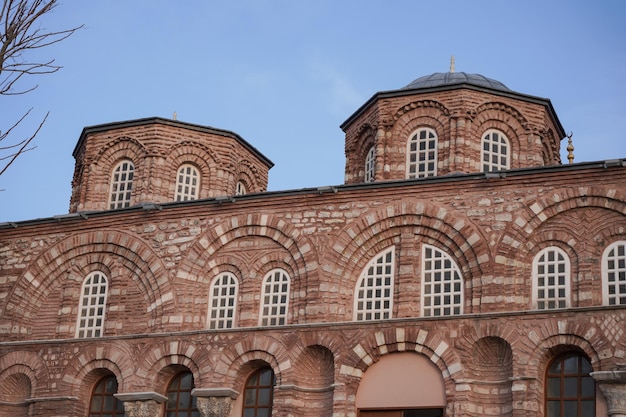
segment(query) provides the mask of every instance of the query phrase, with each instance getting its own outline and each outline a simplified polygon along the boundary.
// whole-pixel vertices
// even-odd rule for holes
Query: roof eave
[[[273,167],[274,163],[256,148],[238,134],[232,131],[175,120],[158,117],[151,117],[147,118],[137,119],[109,123],[84,127],[77,143],[72,153],[75,159],[78,151],[82,146],[87,136],[91,134],[112,130],[149,125],[154,124],[158,124],[180,128],[227,137],[234,139],[240,143],[255,155],[269,168]]]
[[[566,136],[565,132],[549,99],[520,93],[513,91],[506,91],[468,83],[459,83],[433,87],[407,89],[391,90],[379,92],[376,93],[341,124],[340,127],[345,133],[345,128],[352,123],[371,106],[380,99],[401,97],[419,94],[427,94],[454,90],[459,89],[468,89],[488,93],[494,95],[515,99],[542,105],[546,107],[554,123],[558,130],[558,136],[562,139]]]

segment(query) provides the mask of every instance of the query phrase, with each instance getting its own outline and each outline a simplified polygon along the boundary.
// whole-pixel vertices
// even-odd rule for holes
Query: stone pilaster
[[[159,417],[161,413],[161,404],[167,400],[168,398],[155,392],[138,392],[136,393],[119,393],[114,395],[118,400],[123,401],[125,413],[126,417]]]
[[[232,407],[232,405],[239,394],[238,392],[228,388],[194,388],[191,394],[196,397],[196,406],[202,417],[229,417]]]
[[[618,369],[620,370],[592,372],[590,375],[595,379],[607,402],[608,412],[608,417],[626,417],[626,369]]]

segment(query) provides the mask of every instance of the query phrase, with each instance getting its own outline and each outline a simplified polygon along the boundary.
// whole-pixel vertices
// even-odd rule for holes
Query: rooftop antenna
[[[572,139],[573,133],[571,132],[567,135],[568,139],[568,145],[566,149],[568,151],[568,155],[567,157],[569,161],[569,164],[573,164],[574,159],[574,155],[573,150],[574,152],[574,147],[572,141]]]
[[[450,64],[450,73],[454,73],[455,71],[455,60],[454,55],[451,55]]]

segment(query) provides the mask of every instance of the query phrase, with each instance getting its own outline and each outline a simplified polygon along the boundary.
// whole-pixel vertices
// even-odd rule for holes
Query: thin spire
[[[455,60],[454,55],[451,55],[450,64],[450,73],[454,73],[455,71]]]
[[[173,116],[173,120],[177,120],[177,113],[178,112],[174,111]]]
[[[574,155],[573,150],[574,152],[574,147],[572,142],[572,138],[573,134],[571,131],[568,136],[567,134],[568,140],[568,144],[567,148],[566,148],[568,152],[568,156],[567,157],[569,161],[569,164],[573,164],[574,159]]]

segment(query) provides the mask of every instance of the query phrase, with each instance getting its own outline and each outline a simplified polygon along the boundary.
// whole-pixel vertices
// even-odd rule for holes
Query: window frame
[[[89,417],[117,417],[115,416],[124,417],[125,415],[123,401],[118,400],[115,396],[117,392],[118,388],[117,378],[113,375],[106,375],[97,380],[92,389],[89,401],[88,413]],[[101,398],[98,410],[92,410],[97,404],[94,403],[94,398]],[[111,400],[113,405],[112,410],[102,408]],[[114,391],[109,390],[108,382],[114,381]],[[104,384],[102,392],[98,392],[100,385]],[[106,402],[105,398],[110,398],[110,400]]]
[[[176,202],[185,201],[197,200],[199,196],[201,181],[200,171],[196,166],[190,163],[183,163],[178,167],[176,171],[175,194],[174,198]]]
[[[626,305],[626,241],[620,240],[612,243],[603,251],[601,268],[602,280],[602,299],[603,305],[607,306]],[[611,283],[611,274],[616,274],[613,283]],[[616,263],[613,268],[608,268],[611,262]],[[611,303],[615,298],[617,302]],[[615,254],[610,253],[617,250]]]
[[[86,276],[81,285],[81,293],[79,301],[75,337],[78,338],[95,338],[103,336],[109,287],[109,281],[107,276],[103,272],[99,271],[93,271]],[[98,307],[92,314],[88,314],[94,304]],[[92,285],[91,280],[96,278],[100,281]],[[91,319],[96,324],[87,325]],[[98,292],[93,293],[94,287]],[[88,288],[89,294],[85,293]],[[90,303],[85,306],[85,302]],[[89,298],[85,299],[86,294]],[[95,300],[96,304],[91,303]],[[101,308],[101,312],[97,311]],[[80,324],[84,321],[83,325]]]
[[[244,195],[248,193],[246,185],[243,181],[239,180],[240,181],[237,181],[235,188],[235,196],[239,196]]]
[[[438,148],[439,144],[438,137],[436,130],[426,126],[419,128],[409,135],[406,148],[406,170],[405,175],[407,179],[431,177],[437,175],[438,155]],[[422,139],[422,132],[426,134]],[[421,144],[423,143],[425,144],[423,150]],[[416,144],[413,150],[412,144]],[[419,159],[422,155],[425,159]],[[428,167],[432,162],[432,168]],[[422,171],[421,166],[425,166]]]
[[[262,284],[262,291],[260,303],[259,326],[279,326],[287,323],[289,312],[290,284],[291,279],[289,275],[284,269],[278,268],[274,268],[265,275]],[[279,276],[281,278],[280,282],[273,280]],[[279,291],[274,291],[279,285]]]
[[[505,170],[509,170],[511,166],[511,144],[509,139],[504,133],[497,129],[488,129],[481,135],[481,157],[480,161],[481,165],[481,172],[492,172]],[[500,150],[503,144],[503,141],[507,149],[504,155]],[[499,136],[500,140],[498,141],[493,139],[494,134]],[[494,162],[493,160],[497,155],[498,162]],[[502,157],[505,157],[505,164],[502,163]],[[496,145],[499,150],[493,150]],[[489,149],[484,149],[487,144]],[[486,157],[488,157],[488,161],[484,161]]]
[[[132,199],[133,188],[135,167],[133,161],[129,159],[123,159],[117,164],[115,166],[110,175],[109,196],[109,210],[130,207]],[[125,165],[128,165],[127,169],[123,169]],[[121,192],[119,188],[123,188]]]
[[[376,169],[376,149],[373,145],[368,151],[365,158],[364,169],[364,182],[369,183],[374,182],[375,178]]]
[[[167,399],[164,406],[164,415],[168,417],[177,417],[181,412],[184,417],[200,417],[201,415],[197,407],[196,397],[191,395],[195,385],[192,371],[185,370],[174,375],[168,384],[166,392]],[[181,393],[188,394],[188,401],[185,401],[184,407],[180,408],[179,406],[181,402]],[[184,378],[191,377],[191,382],[189,387],[183,386]],[[172,394],[175,396],[172,407],[170,407],[170,399]],[[173,387],[176,382],[177,386]]]
[[[209,302],[207,320],[207,327],[210,329],[223,329],[234,328],[236,323],[237,305],[237,299],[239,295],[239,282],[236,276],[229,272],[224,272],[217,275],[211,283],[209,291]],[[226,284],[222,281],[226,279],[230,280]],[[223,294],[224,290],[228,290],[228,294]],[[218,290],[218,295],[214,292]],[[230,311],[230,316],[227,315]],[[225,301],[226,305],[223,305]]]
[[[354,291],[353,320],[358,321],[383,320],[392,318],[393,314],[393,302],[395,287],[395,247],[391,246],[374,256],[363,269],[356,283]],[[378,269],[384,269],[379,272]]]
[[[594,417],[597,405],[596,390],[596,385],[594,379],[588,374],[593,371],[590,361],[586,356],[576,352],[569,352],[556,356],[551,360],[546,368],[544,383],[544,407],[546,417]],[[589,415],[583,415],[581,406],[583,402],[594,402],[590,408],[593,412]],[[565,407],[572,402],[576,402],[577,414],[574,416]],[[570,359],[576,359],[576,372],[568,372],[567,368],[572,366]],[[572,379],[576,379],[576,395],[569,395],[567,392],[572,390]],[[553,410],[551,406],[550,402],[559,404],[557,416],[553,414]],[[559,365],[556,370],[552,371],[557,361]],[[584,395],[583,390],[592,393],[591,395]],[[551,390],[557,390],[557,393],[551,394]],[[559,383],[554,385],[553,381]],[[565,362],[569,360],[569,365]]]
[[[571,307],[571,262],[569,256],[564,250],[557,246],[549,246],[538,252],[533,259],[532,264],[532,308],[539,310],[547,310],[565,308]],[[541,260],[541,257],[548,257],[552,254],[562,257],[562,260],[556,259],[552,261],[548,260]],[[550,266],[563,266],[563,271],[550,272]],[[553,285],[549,285],[550,278],[556,278]],[[554,291],[554,296],[545,295],[545,294]],[[539,272],[540,267],[544,267],[544,273]],[[540,297],[540,291],[544,291],[544,296]],[[544,285],[539,285],[542,279],[544,280]],[[558,280],[563,277],[563,284]],[[550,306],[551,301],[555,306]],[[559,305],[561,301],[565,305]],[[563,295],[559,294],[562,289]],[[540,303],[545,303],[541,307]]]
[[[464,289],[465,283],[461,270],[455,260],[445,251],[435,246],[423,243],[421,253],[421,304],[420,311],[422,317],[437,317],[454,316],[463,314],[464,308]],[[427,264],[434,262],[436,267],[438,262],[448,262],[450,265],[440,268],[428,268]],[[439,281],[426,279],[428,274],[434,274],[435,279],[439,274],[443,274],[443,279]],[[445,291],[445,281],[450,281],[451,286],[450,291]],[[434,255],[429,258],[426,257],[428,251],[432,251]],[[441,291],[433,291],[432,285],[436,289],[439,284]],[[451,296],[451,302],[445,303],[445,298]],[[446,273],[450,273],[450,280],[445,280]],[[434,304],[433,301],[439,300],[440,304]],[[446,309],[452,310],[446,314]],[[458,289],[455,288],[458,283]]]
[[[242,409],[242,417],[259,417],[258,412],[259,409],[268,410],[262,415],[267,416],[271,416],[273,407],[274,391],[274,387],[276,383],[276,377],[274,372],[270,365],[256,370],[250,374],[246,380],[244,387]],[[268,400],[268,404],[258,404],[260,390],[269,390]],[[268,384],[262,383],[265,372],[270,372],[270,380]],[[254,391],[254,401],[250,401],[247,397]],[[253,385],[250,385],[254,378],[258,379]],[[253,410],[252,416],[250,413],[246,413],[247,410]]]

